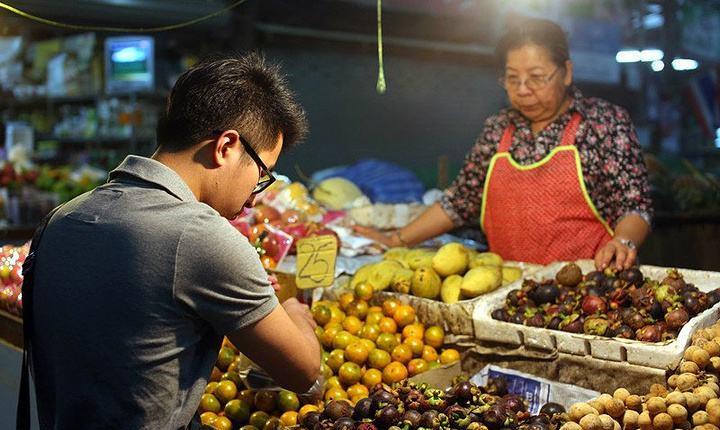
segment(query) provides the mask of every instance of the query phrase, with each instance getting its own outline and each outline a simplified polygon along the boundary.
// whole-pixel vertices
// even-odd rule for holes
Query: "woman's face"
[[[572,82],[572,62],[566,61],[565,67],[560,67],[552,61],[550,53],[546,48],[533,44],[528,44],[521,47],[508,51],[504,78],[505,88],[511,105],[531,121],[536,122],[552,120],[556,116],[565,100],[568,88]]]

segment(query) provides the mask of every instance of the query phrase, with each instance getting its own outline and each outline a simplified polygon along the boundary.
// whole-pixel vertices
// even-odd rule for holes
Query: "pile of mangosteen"
[[[307,430],[448,430],[452,429],[469,430],[557,430],[568,418],[562,405],[548,402],[542,409],[539,415],[533,416],[527,411],[527,405],[522,397],[508,393],[504,379],[492,379],[486,387],[481,388],[467,381],[462,381],[444,390],[407,381],[392,387],[380,383],[372,389],[369,397],[358,401],[354,407],[346,400],[334,400],[327,403],[323,412],[310,412],[301,419],[300,426]]]
[[[691,318],[716,304],[720,301],[720,288],[708,293],[701,292],[695,285],[685,282],[681,274],[675,269],[669,270],[667,276],[659,282],[644,277],[638,267],[619,271],[611,269],[590,272],[583,276],[581,269],[574,262],[564,266],[556,275],[555,279],[542,281],[524,280],[521,288],[508,292],[504,307],[492,311],[492,318],[501,321],[575,333],[631,339],[647,342],[660,342],[675,338],[680,330]]]

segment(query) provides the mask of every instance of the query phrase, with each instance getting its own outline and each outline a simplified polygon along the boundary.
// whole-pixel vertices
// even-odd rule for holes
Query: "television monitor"
[[[114,94],[150,91],[154,89],[155,74],[154,69],[154,39],[149,36],[128,36],[124,37],[110,37],[105,40],[105,89],[107,94]]]

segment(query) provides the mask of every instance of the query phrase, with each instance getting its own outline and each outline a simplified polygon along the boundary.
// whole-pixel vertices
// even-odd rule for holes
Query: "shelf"
[[[59,96],[37,97],[22,99],[15,99],[10,97],[6,97],[0,100],[0,108],[21,107],[46,107],[61,104],[72,104],[76,103],[80,104],[85,103],[95,102],[100,99],[109,99],[113,98],[126,99],[134,97],[138,99],[147,100],[164,100],[168,93],[155,91],[153,92],[123,93],[117,94],[92,94],[69,96]]]
[[[113,137],[103,137],[63,136],[43,135],[41,134],[36,136],[36,141],[56,141],[62,144],[84,144],[88,143],[107,144],[116,144],[136,142],[141,143],[145,143],[154,141],[154,136],[141,136],[119,137],[121,136]]]

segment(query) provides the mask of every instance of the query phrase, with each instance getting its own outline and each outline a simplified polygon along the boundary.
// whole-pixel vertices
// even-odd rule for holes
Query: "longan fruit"
[[[714,382],[708,381],[710,382],[706,382],[704,386],[713,390],[716,394],[720,394],[720,385],[719,385],[715,382]]]
[[[568,414],[573,422],[578,422],[585,416],[589,414],[599,415],[598,411],[587,403],[581,403],[576,403],[570,406],[568,410]]]
[[[613,394],[613,397],[618,400],[622,401],[624,403],[628,396],[630,396],[630,392],[625,388],[617,388]]]
[[[684,394],[678,391],[674,391],[667,394],[666,399],[666,404],[670,405],[673,404],[678,404],[683,406],[683,407],[687,406],[687,402],[685,397]]]
[[[685,360],[691,361],[692,360],[692,356],[695,351],[702,349],[700,346],[696,346],[694,342],[693,345],[689,346],[684,352],[683,356]]]
[[[701,347],[708,352],[711,357],[715,357],[720,356],[720,344],[718,344],[715,340],[711,340]]]
[[[626,410],[623,417],[623,426],[624,430],[634,430],[638,428],[638,419],[640,415],[637,411],[631,410]]]
[[[696,395],[690,392],[686,392],[684,393],[683,393],[686,399],[686,408],[690,411],[694,411],[700,408],[701,405],[700,400]]]
[[[560,427],[560,430],[583,430],[581,426],[578,424],[574,422],[570,421],[568,421]]]
[[[710,355],[707,350],[702,349],[698,349],[693,352],[691,356],[691,361],[695,362],[700,369],[705,369],[710,362]]]
[[[625,410],[625,404],[621,401],[617,399],[612,398],[611,400],[607,401],[605,405],[605,409],[607,414],[614,418],[620,418],[624,414]]]
[[[720,371],[720,357],[711,357],[710,360],[710,365],[714,371]]]
[[[579,423],[583,430],[604,430],[602,422],[598,415],[590,414],[583,416]]]
[[[613,430],[615,422],[612,417],[606,414],[603,414],[598,417],[600,420],[602,424],[602,429],[605,430]]]
[[[674,374],[670,376],[669,375],[667,382],[669,387],[673,389],[676,389],[677,387],[677,381],[679,377],[679,375],[678,374]]]
[[[698,364],[693,361],[684,360],[681,364],[678,370],[679,370],[680,373],[687,373],[698,374],[700,373],[700,369],[698,365]]]
[[[707,412],[703,410],[702,410],[695,412],[692,416],[692,423],[694,426],[698,426],[703,425],[709,423],[709,416]]]
[[[694,389],[693,392],[698,399],[701,405],[705,405],[708,401],[712,399],[717,398],[717,395],[714,390],[706,386],[702,386]]]
[[[665,386],[655,383],[650,386],[648,397],[665,397],[668,393],[668,391]]]
[[[596,411],[597,409],[598,414],[602,414],[605,413],[605,409],[603,404],[600,400],[594,399],[589,401],[588,400],[587,404],[594,408]]]
[[[641,430],[652,430],[653,425],[653,421],[650,415],[647,411],[643,411],[645,412],[640,413],[638,417],[638,425]]]
[[[665,399],[660,397],[652,397],[646,401],[648,411],[651,416],[655,416],[666,411],[666,406]]]
[[[641,412],[643,402],[641,397],[637,395],[629,395],[625,400],[625,404],[627,408],[638,412]]]
[[[673,421],[677,425],[681,425],[685,422],[687,422],[688,413],[685,407],[681,405],[677,404],[670,404],[667,409],[667,414],[671,416]]]
[[[652,423],[653,430],[673,430],[674,426],[674,423],[672,418],[669,414],[665,413],[660,413],[654,417]]]
[[[677,389],[683,392],[690,391],[698,385],[698,379],[696,375],[691,373],[684,373],[679,375],[677,379]]]

